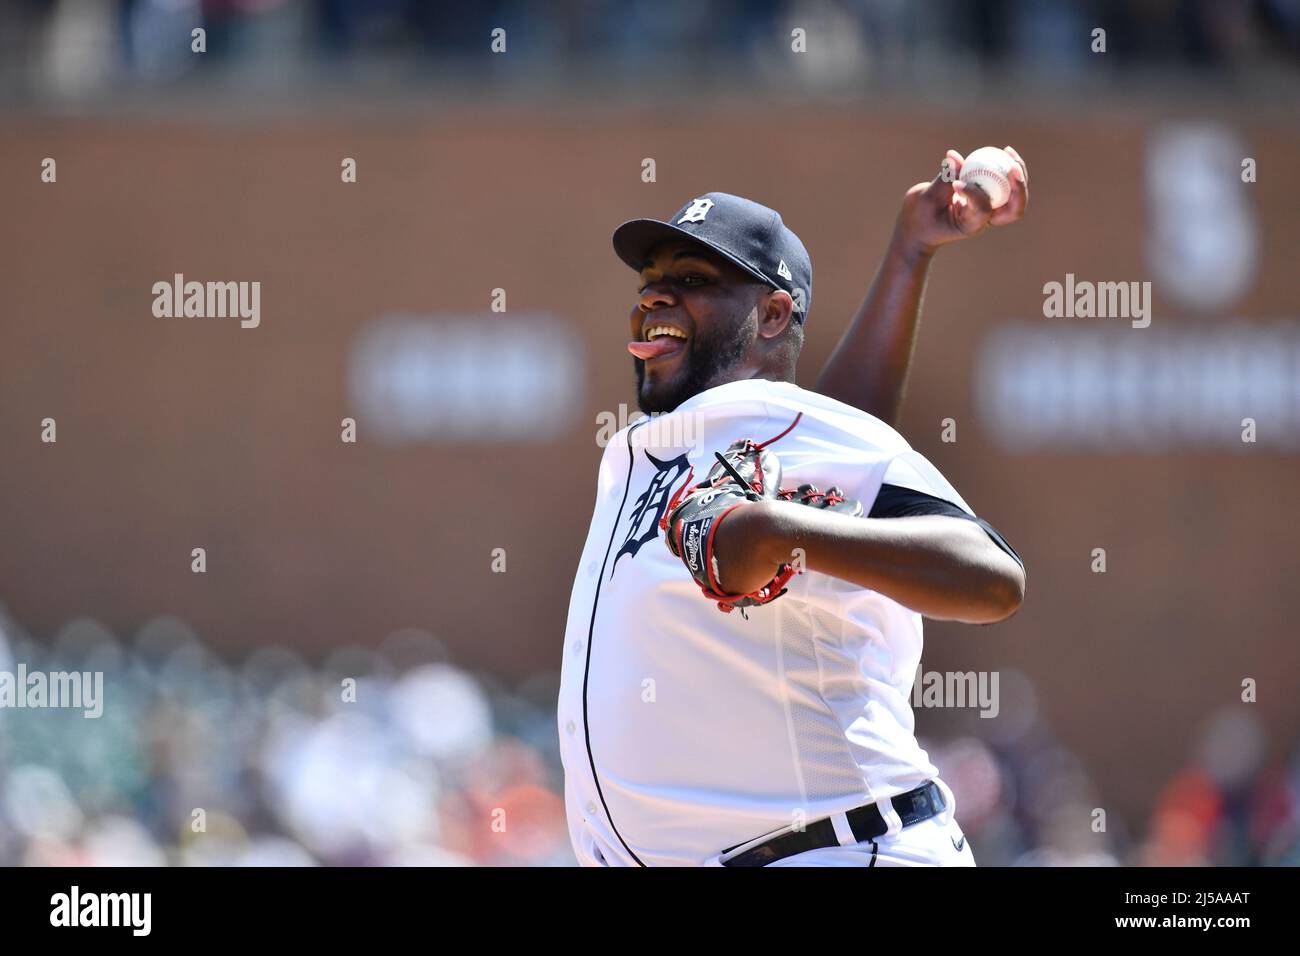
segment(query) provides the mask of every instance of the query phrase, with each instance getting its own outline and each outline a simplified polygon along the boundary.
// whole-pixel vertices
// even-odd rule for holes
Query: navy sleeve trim
[[[952,502],[912,489],[890,484],[883,484],[868,516],[874,518],[889,518],[928,515],[948,516],[973,521],[979,525],[996,545],[1024,567],[1023,561],[1015,550],[996,529],[983,519],[971,515]]]

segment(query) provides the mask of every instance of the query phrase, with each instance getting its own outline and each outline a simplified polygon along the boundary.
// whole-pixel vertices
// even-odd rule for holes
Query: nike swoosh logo
[[[960,841],[954,840],[950,837],[950,840],[956,851],[960,852],[964,847],[966,840],[965,834],[963,835]]]

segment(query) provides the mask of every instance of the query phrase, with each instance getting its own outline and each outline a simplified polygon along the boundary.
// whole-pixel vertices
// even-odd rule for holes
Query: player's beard
[[[644,414],[666,413],[673,410],[683,402],[701,392],[733,380],[735,370],[744,362],[757,330],[757,315],[752,310],[729,328],[698,329],[688,341],[678,369],[671,379],[657,382],[645,389],[645,361],[634,357],[638,406]]]

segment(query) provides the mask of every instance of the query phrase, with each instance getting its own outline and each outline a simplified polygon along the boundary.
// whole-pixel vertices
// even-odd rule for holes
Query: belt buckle
[[[900,813],[903,825],[908,826],[937,815],[946,809],[946,803],[942,792],[933,780],[900,796],[906,799],[908,805],[905,811]]]

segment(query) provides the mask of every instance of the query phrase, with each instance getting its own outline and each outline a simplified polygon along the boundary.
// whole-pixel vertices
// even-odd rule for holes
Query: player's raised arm
[[[1003,225],[1023,217],[1028,200],[1027,171],[1023,161],[1011,146],[1004,147],[1012,162],[1006,165],[1006,200],[992,209],[989,193],[977,186],[983,180],[993,192],[998,184],[972,174],[973,184],[962,178],[967,161],[956,150],[948,150],[939,173],[932,182],[915,184],[906,194],[888,248],[869,291],[812,388],[818,392],[861,409],[892,425],[897,422],[915,342],[923,293],[930,262],[941,245],[981,233],[991,225]],[[972,161],[988,154],[996,167],[998,150],[972,152]],[[990,169],[990,178],[996,180],[997,169]]]

